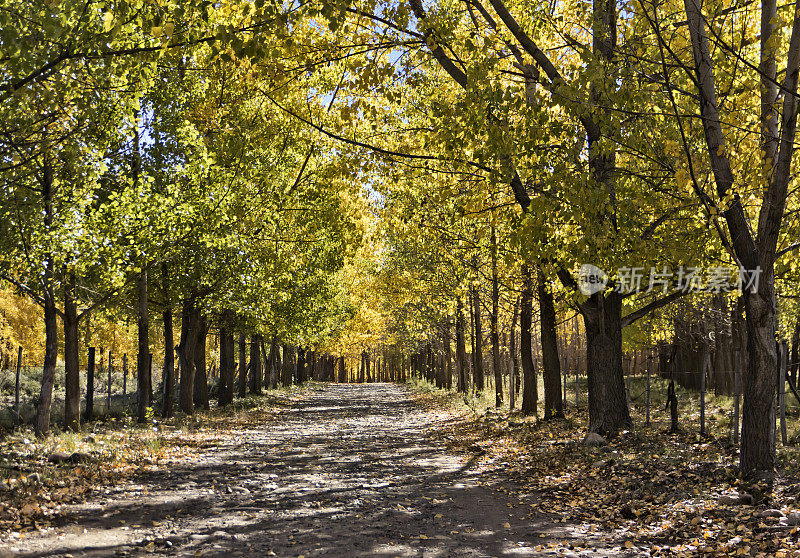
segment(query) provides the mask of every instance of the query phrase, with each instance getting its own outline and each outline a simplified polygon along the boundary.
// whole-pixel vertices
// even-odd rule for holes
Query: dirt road
[[[416,557],[483,556],[582,556],[623,555],[618,546],[603,546],[602,537],[588,538],[580,526],[555,523],[545,517],[530,517],[530,504],[535,495],[526,493],[501,470],[475,467],[478,456],[449,454],[435,434],[452,416],[440,410],[421,408],[403,387],[389,384],[365,385],[327,385],[314,389],[308,397],[281,411],[276,420],[256,429],[234,431],[190,460],[166,470],[153,471],[104,494],[98,494],[85,503],[67,508],[56,528],[15,542],[14,556],[113,556],[117,555],[220,556],[412,556]]]

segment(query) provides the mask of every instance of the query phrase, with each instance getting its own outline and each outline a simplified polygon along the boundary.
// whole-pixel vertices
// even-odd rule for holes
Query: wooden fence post
[[[127,390],[127,386],[128,364],[128,359],[127,354],[123,354],[123,385],[122,402],[123,410],[126,406]]]
[[[18,425],[21,421],[20,414],[20,386],[21,368],[21,364],[23,352],[23,347],[20,345],[18,349],[18,354],[15,377],[15,401],[14,408],[17,414],[17,421]]]
[[[111,350],[109,350],[108,357],[108,372],[107,376],[108,380],[107,384],[107,414],[111,414],[111,392],[112,374],[113,358]]]
[[[94,389],[94,381],[95,365],[96,351],[95,347],[89,347],[87,369],[86,406],[85,404],[84,421],[91,420],[93,415]]]

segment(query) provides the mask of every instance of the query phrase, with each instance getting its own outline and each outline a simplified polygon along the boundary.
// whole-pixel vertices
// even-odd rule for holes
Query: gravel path
[[[232,431],[224,440],[204,449],[200,457],[165,470],[153,471],[106,494],[96,494],[89,502],[68,508],[59,527],[15,543],[22,556],[301,556],[386,557],[581,556],[621,555],[619,547],[604,546],[598,533],[588,540],[579,527],[530,516],[529,505],[535,495],[526,494],[499,469],[478,471],[476,457],[451,455],[432,434],[452,417],[443,411],[421,408],[403,387],[390,384],[343,385],[331,384],[313,390],[309,397],[283,410],[275,421],[256,429]],[[570,550],[570,540],[584,550]]]

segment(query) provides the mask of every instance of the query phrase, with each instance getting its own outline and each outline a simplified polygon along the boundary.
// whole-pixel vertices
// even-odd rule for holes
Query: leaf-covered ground
[[[780,472],[774,485],[743,483],[738,477],[738,451],[731,441],[727,408],[710,404],[706,410],[708,435],[700,436],[698,415],[687,408],[682,410],[680,432],[669,434],[667,414],[655,404],[650,408],[654,420],[646,427],[640,406],[632,405],[636,430],[624,433],[603,447],[588,447],[582,443],[588,417],[586,411],[568,404],[567,420],[541,421],[507,412],[484,411],[472,420],[459,422],[444,437],[452,448],[481,449],[486,466],[503,465],[510,473],[523,480],[525,488],[539,497],[531,510],[534,517],[544,513],[554,521],[579,526],[587,532],[603,532],[615,538],[625,538],[627,547],[637,548],[653,556],[800,556],[800,473],[797,450],[792,447],[779,447]]]
[[[121,422],[95,425],[94,432],[59,436],[41,444],[19,433],[2,441],[3,481],[0,516],[0,555],[51,556],[165,555],[174,556],[569,556],[792,555],[797,546],[793,472],[786,466],[774,489],[737,485],[734,450],[713,438],[701,439],[693,432],[665,435],[659,423],[619,437],[608,446],[590,448],[580,443],[585,415],[570,408],[567,421],[541,423],[504,412],[481,412],[478,416],[451,395],[393,385],[315,385],[243,401],[237,408],[140,428]],[[719,497],[739,491],[742,501],[726,505]]]

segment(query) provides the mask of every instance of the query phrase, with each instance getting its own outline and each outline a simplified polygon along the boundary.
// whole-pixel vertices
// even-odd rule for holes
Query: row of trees
[[[94,312],[110,308],[138,319],[139,381],[145,388],[151,314],[160,313],[166,348],[173,346],[172,321],[180,316],[179,360],[191,376],[193,348],[209,326],[219,329],[223,346],[240,333],[339,355],[359,355],[365,346],[388,345],[409,356],[452,327],[456,332],[456,360],[466,358],[457,332],[474,331],[474,355],[481,355],[485,313],[495,374],[503,335],[514,332],[514,345],[531,347],[531,323],[539,321],[546,416],[558,416],[559,363],[555,322],[568,309],[581,313],[587,354],[590,431],[611,435],[631,426],[622,372],[622,342],[636,324],[685,294],[667,270],[724,265],[758,282],[740,292],[747,337],[741,466],[745,475],[769,475],[774,467],[775,338],[794,324],[796,196],[790,195],[800,54],[800,26],[794,5],[647,1],[527,4],[500,0],[386,1],[329,0],[291,5],[267,1],[186,2],[164,5],[154,0],[121,1],[81,7],[35,2],[3,11],[3,42],[11,45],[0,86],[1,126],[0,274],[44,310],[45,370],[36,431],[46,434],[58,342],[58,317],[63,321],[69,426],[75,428],[79,325]],[[578,269],[587,262],[609,273],[607,287],[583,294]],[[633,268],[658,270],[663,288],[628,282]],[[522,376],[534,373],[530,355],[520,352]],[[474,359],[476,389],[481,389],[483,359]],[[532,411],[533,394],[523,395],[524,410]],[[462,315],[470,307],[470,327]]]
[[[235,334],[274,339],[300,346],[333,338],[350,308],[338,276],[360,238],[366,202],[357,186],[329,155],[331,148],[275,104],[306,103],[307,86],[330,90],[330,76],[316,74],[301,87],[274,83],[282,58],[269,65],[256,65],[241,57],[235,64],[227,47],[244,48],[241,37],[286,16],[274,6],[261,6],[257,16],[246,3],[214,6],[207,2],[166,5],[156,2],[95,3],[87,6],[34,2],[3,9],[4,44],[15,45],[4,63],[1,106],[3,125],[0,202],[0,277],[43,309],[44,369],[35,425],[38,436],[48,434],[57,358],[62,353],[65,367],[65,428],[79,428],[81,332],[88,332],[90,318],[109,321],[131,318],[137,322],[137,377],[140,421],[151,405],[150,353],[160,344],[164,370],[164,416],[172,414],[171,388],[180,380],[180,410],[191,413],[194,376],[206,375],[202,357],[208,330],[219,330],[225,352],[223,392],[232,393],[230,341]],[[279,50],[287,29],[281,27],[262,39],[259,50],[274,40]],[[152,321],[160,322],[163,339],[151,339]],[[176,378],[173,348],[177,348],[181,376]],[[294,77],[308,76],[306,70],[295,70]],[[59,349],[59,320],[64,349]]]
[[[369,54],[372,67],[393,62],[409,88],[383,141],[371,140],[387,163],[386,211],[398,237],[390,239],[391,255],[427,287],[425,293],[440,292],[439,312],[445,314],[472,297],[471,282],[489,280],[492,291],[492,322],[496,322],[498,229],[507,225],[505,249],[512,254],[510,288],[527,297],[530,274],[538,278],[545,369],[553,348],[547,318],[550,291],[578,310],[584,319],[589,380],[590,431],[612,434],[631,425],[624,390],[621,355],[624,329],[685,293],[667,289],[624,288],[623,268],[655,269],[727,265],[753,283],[740,294],[747,330],[741,469],[747,475],[770,476],[775,464],[773,428],[777,337],[795,321],[791,300],[797,265],[789,256],[796,247],[795,199],[789,195],[795,137],[800,32],[795,6],[766,1],[756,5],[650,2],[618,3],[598,0],[588,7],[567,2],[530,6],[496,0],[428,3],[412,0],[406,4],[380,3],[348,8],[334,16],[331,27],[342,45],[359,28],[365,44],[378,51],[390,36],[393,40],[382,56]],[[582,296],[576,271],[581,263],[591,263],[611,273],[610,287]],[[375,79],[365,70],[354,109],[365,111],[364,94],[395,99],[389,85],[401,79],[391,70],[389,80]],[[476,265],[472,254],[488,247],[488,266]],[[509,215],[508,203],[515,203],[523,215]],[[782,293],[775,278],[786,279]]]

